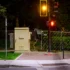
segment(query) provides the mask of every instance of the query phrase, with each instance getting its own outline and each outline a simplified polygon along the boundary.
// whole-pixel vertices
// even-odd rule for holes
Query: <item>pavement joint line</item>
[[[23,54],[22,52],[22,54],[18,56],[15,60],[16,60],[22,56]]]
[[[38,60],[37,62],[42,68],[42,64],[39,64]]]

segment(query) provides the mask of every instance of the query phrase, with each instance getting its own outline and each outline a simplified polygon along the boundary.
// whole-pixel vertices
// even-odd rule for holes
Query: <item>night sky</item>
[[[39,15],[39,0],[0,0],[0,4],[3,6],[7,7],[7,11],[8,15],[18,17],[19,21],[19,26],[22,27],[24,26],[24,24],[32,29],[36,27],[39,27],[43,29],[47,29],[47,28],[46,24],[45,24],[48,19],[49,18],[41,18]],[[59,7],[62,7],[63,11],[64,9],[63,13],[68,13],[66,14],[70,15],[70,1],[64,0],[54,0],[59,2]],[[11,17],[9,18],[8,19],[9,28],[12,28],[16,26],[15,22],[15,18],[11,19]]]

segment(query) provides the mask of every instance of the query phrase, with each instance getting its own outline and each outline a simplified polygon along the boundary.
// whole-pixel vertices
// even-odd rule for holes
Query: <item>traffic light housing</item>
[[[46,25],[49,27],[53,27],[56,26],[56,20],[49,20],[51,21],[47,21]]]
[[[59,3],[58,2],[54,2],[54,12],[58,12]]]
[[[50,27],[52,27],[56,26],[56,21],[54,20],[50,20],[48,23],[49,28]]]
[[[47,15],[47,11],[48,13],[47,8],[47,0],[40,0],[40,16],[42,17],[46,17]]]

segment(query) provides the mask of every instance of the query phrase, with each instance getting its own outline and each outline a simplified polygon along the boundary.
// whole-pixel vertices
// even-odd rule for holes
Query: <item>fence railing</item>
[[[70,50],[70,32],[56,31],[51,31],[51,50],[54,51],[58,51],[56,50],[61,51],[64,47],[64,50]],[[36,47],[36,49],[34,48],[34,50],[35,50],[41,51],[39,50],[43,51],[47,51],[48,49],[48,31],[42,31],[41,38],[41,40],[36,39],[38,40],[36,42],[35,40],[30,42],[34,45],[34,47]],[[33,44],[32,42],[33,42],[35,43]],[[32,47],[32,45],[30,46]],[[32,49],[32,50],[33,50],[33,49]]]

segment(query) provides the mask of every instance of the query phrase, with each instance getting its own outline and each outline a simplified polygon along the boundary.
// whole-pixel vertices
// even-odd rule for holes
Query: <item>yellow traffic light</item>
[[[42,11],[44,12],[48,9],[47,8],[44,4],[42,7]]]
[[[40,16],[42,17],[46,17],[47,15],[48,10],[47,9],[47,0],[40,0]]]

